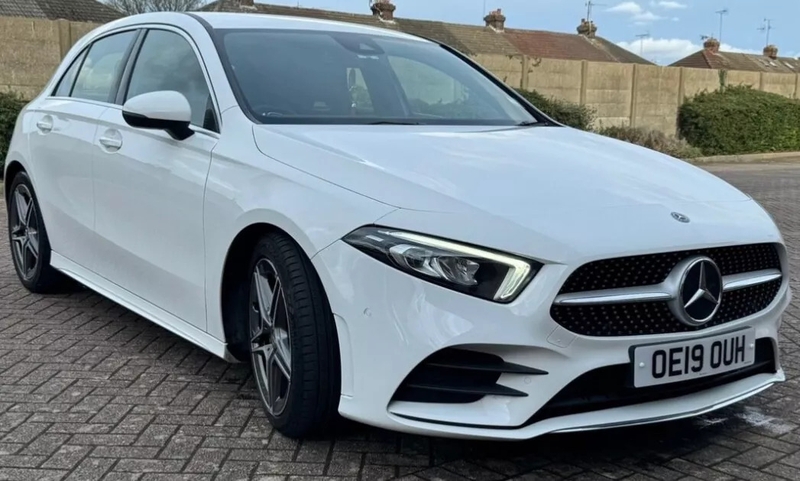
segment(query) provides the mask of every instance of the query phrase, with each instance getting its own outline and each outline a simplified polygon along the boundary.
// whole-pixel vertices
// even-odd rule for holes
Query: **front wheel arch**
[[[279,233],[291,239],[299,246],[292,236],[279,227],[268,223],[256,223],[248,226],[240,231],[229,246],[224,263],[220,293],[220,302],[224,336],[229,351],[238,362],[249,362],[249,351],[247,345],[247,320],[237,318],[237,303],[244,294],[241,290],[244,279],[249,278],[248,266],[251,255],[260,238],[271,233]],[[314,281],[319,282],[324,300],[328,304],[327,295],[315,268],[311,265],[311,271],[315,277]],[[335,324],[332,320],[335,337],[338,341],[338,335]],[[339,354],[341,367],[341,352]],[[298,249],[303,252],[302,246]]]

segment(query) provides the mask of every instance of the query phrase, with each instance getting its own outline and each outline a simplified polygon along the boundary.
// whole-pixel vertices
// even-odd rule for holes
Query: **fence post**
[[[760,72],[759,79],[759,89],[760,91],[764,91],[764,87],[765,83],[764,78],[764,72]]]
[[[581,76],[580,97],[580,105],[586,105],[587,95],[588,70],[588,63],[586,60],[582,60]]]
[[[530,82],[529,76],[530,74],[530,57],[526,55],[522,55],[522,71],[521,86],[522,90],[527,91],[529,90]]]
[[[794,91],[793,95],[793,99],[798,99],[798,95],[800,95],[800,74],[795,74],[796,78]]]
[[[71,47],[71,30],[70,21],[63,19],[56,20],[59,36],[59,43],[61,59],[65,57]]]
[[[639,76],[639,64],[633,64],[632,76],[631,93],[630,119],[629,123],[630,127],[636,127],[636,109],[638,101],[637,97],[637,93]]]
[[[684,67],[679,67],[679,77],[678,100],[678,108],[684,103],[685,97],[685,77],[684,75],[685,71]]]

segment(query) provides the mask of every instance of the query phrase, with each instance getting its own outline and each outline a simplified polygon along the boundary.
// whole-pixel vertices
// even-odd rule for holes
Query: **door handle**
[[[39,131],[43,133],[48,133],[52,131],[54,126],[52,118],[49,116],[47,116],[37,121],[36,125]]]
[[[121,139],[103,136],[99,138],[99,143],[105,147],[110,150],[119,150],[122,146],[122,141]]]

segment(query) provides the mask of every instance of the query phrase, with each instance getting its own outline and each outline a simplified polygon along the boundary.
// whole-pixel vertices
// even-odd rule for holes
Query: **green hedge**
[[[690,145],[686,141],[673,136],[668,136],[662,132],[650,129],[638,128],[623,126],[616,126],[614,127],[607,127],[597,130],[598,134],[635,144],[644,147],[681,159],[689,159],[700,157],[703,153],[698,149]]]
[[[800,102],[775,94],[755,90],[749,87],[731,86],[712,92],[704,92],[690,99],[680,108],[678,122],[680,135],[692,145],[700,148],[705,155],[725,155],[793,151],[800,150]]]
[[[18,115],[26,102],[22,98],[15,94],[7,93],[0,93],[0,178],[2,175],[3,170],[8,148],[15,126]]]
[[[555,120],[565,125],[583,130],[590,130],[595,119],[596,115],[596,111],[589,107],[566,101],[550,97],[546,97],[535,91],[518,90],[518,92],[536,107]]]

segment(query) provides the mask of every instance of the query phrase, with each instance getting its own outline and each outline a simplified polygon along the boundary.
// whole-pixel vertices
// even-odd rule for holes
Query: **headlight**
[[[543,265],[537,262],[432,237],[380,227],[371,226],[358,229],[344,238],[345,242],[381,261],[415,276],[460,292],[496,302],[507,303],[513,301]]]

